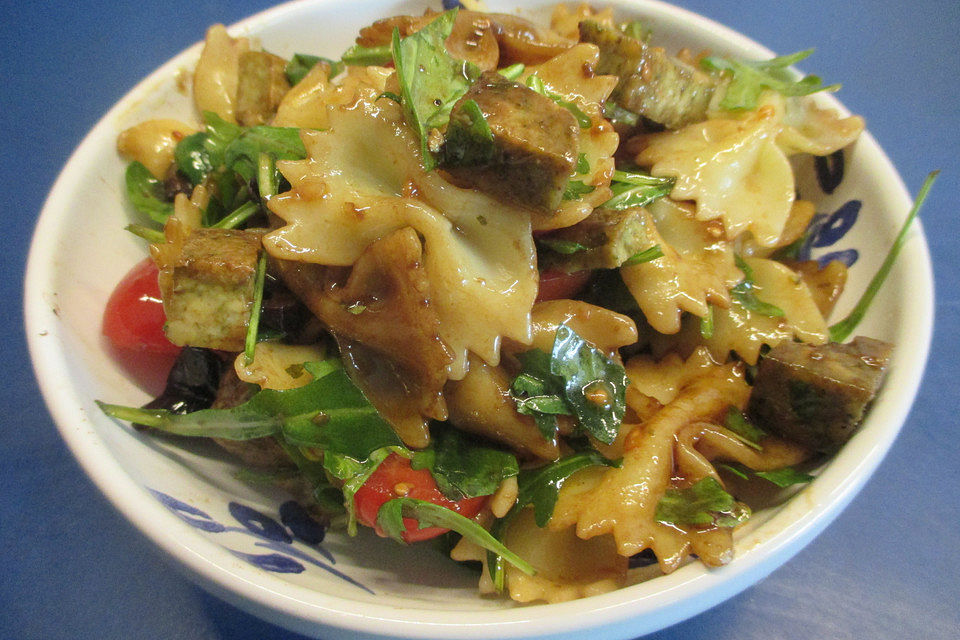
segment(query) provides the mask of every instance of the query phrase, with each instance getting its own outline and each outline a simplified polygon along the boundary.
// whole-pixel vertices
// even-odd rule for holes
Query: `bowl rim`
[[[895,268],[907,270],[912,294],[920,304],[915,310],[917,323],[907,342],[898,344],[898,352],[914,354],[909,360],[900,359],[885,384],[897,386],[897,399],[882,393],[882,411],[886,424],[880,438],[840,454],[846,466],[828,465],[810,488],[827,487],[815,508],[800,511],[788,504],[759,528],[776,528],[778,532],[762,543],[762,553],[747,551],[726,567],[710,570],[696,564],[655,580],[660,589],[644,595],[642,584],[567,603],[516,606],[495,611],[446,611],[373,604],[356,611],[356,601],[295,585],[237,561],[222,548],[174,517],[123,469],[88,425],[93,418],[85,410],[90,400],[80,396],[72,385],[55,307],[48,298],[58,269],[51,255],[52,242],[69,208],[68,197],[83,179],[86,156],[91,155],[96,139],[115,135],[110,123],[197,56],[203,43],[196,43],[158,68],[127,93],[95,125],[73,152],[45,201],[30,245],[24,290],[24,320],[33,368],[48,408],[69,449],[96,486],[136,528],[176,560],[191,578],[223,599],[264,618],[306,634],[317,634],[325,627],[383,636],[418,638],[508,638],[548,635],[574,635],[588,628],[620,629],[632,636],[657,630],[706,610],[760,580],[799,551],[836,518],[867,481],[889,449],[906,418],[918,390],[933,334],[933,275],[928,247],[920,221],[916,221],[910,240]],[[672,20],[678,20],[720,36],[733,48],[760,56],[773,56],[772,52],[741,34],[698,14],[655,0],[618,0],[610,4]],[[904,206],[892,218],[904,217],[911,200],[898,172],[868,131],[859,139],[873,171],[893,179],[891,188]],[[333,6],[337,0],[297,0],[262,11],[228,27],[231,33],[254,32],[305,7]],[[835,108],[846,111],[833,96],[824,97]]]

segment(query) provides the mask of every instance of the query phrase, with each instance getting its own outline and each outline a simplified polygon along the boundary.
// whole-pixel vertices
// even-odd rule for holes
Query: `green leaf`
[[[564,379],[564,397],[584,430],[601,442],[611,444],[616,438],[626,409],[625,392],[629,383],[624,368],[590,345],[566,325],[561,325],[557,331],[550,362],[550,372]]]
[[[934,171],[927,176],[885,259],[854,308],[847,317],[830,327],[830,338],[832,342],[843,342],[851,335],[865,315],[867,310],[888,276],[907,238],[907,233],[913,221],[917,216],[931,189],[940,171]]]
[[[755,475],[771,482],[779,487],[784,488],[795,484],[799,484],[811,482],[814,478],[814,476],[799,471],[791,467],[784,467],[784,468],[768,471],[756,471]]]
[[[175,148],[174,157],[177,167],[189,180],[193,186],[199,185],[214,168],[211,162],[210,154],[205,145],[208,135],[204,132],[197,132],[180,140]]]
[[[348,516],[347,530],[349,535],[357,535],[357,525],[354,499],[356,493],[366,482],[383,461],[392,453],[406,454],[405,450],[399,450],[395,447],[385,447],[373,451],[359,459],[331,451],[324,451],[323,458],[324,469],[332,476],[344,481],[341,489],[343,497],[343,504]]]
[[[547,89],[541,78],[534,73],[528,76],[526,80],[527,87],[551,99],[558,105],[569,111],[573,115],[581,129],[589,129],[592,125],[591,119],[573,102],[565,100],[559,95]]]
[[[738,502],[726,492],[715,478],[708,476],[686,489],[672,489],[667,491],[658,503],[655,515],[657,521],[681,526],[692,525],[715,525],[723,527],[732,527],[746,521],[750,515],[749,507]]]
[[[610,188],[614,195],[598,208],[617,210],[623,210],[636,207],[643,207],[660,198],[669,195],[675,183],[675,177],[654,177],[639,171],[632,171],[628,172],[619,170],[614,172]]]
[[[509,550],[480,525],[452,510],[429,502],[410,498],[397,498],[382,504],[377,516],[377,525],[388,535],[399,542],[404,543],[402,534],[407,530],[403,518],[411,518],[417,520],[421,529],[434,526],[453,530],[480,547],[497,554],[528,575],[534,575],[535,571],[531,565]]]
[[[338,75],[343,71],[344,65],[343,61],[334,61],[327,58],[306,54],[297,53],[291,59],[285,67],[285,74],[291,86],[298,84],[312,69],[318,62],[326,62],[330,67],[329,77],[332,78]]]
[[[576,174],[587,174],[590,170],[590,166],[589,162],[585,153],[579,153],[576,168]]]
[[[257,342],[260,313],[263,298],[267,259],[265,251],[261,251],[258,260],[255,273],[254,290],[254,297],[253,301],[245,339],[245,343],[244,354],[246,363],[249,364],[253,362],[255,350]]]
[[[342,56],[342,63],[351,65],[362,66],[383,66],[390,62],[392,58],[392,51],[390,46],[386,45],[371,47],[365,47],[355,44],[348,49]]]
[[[621,125],[628,128],[636,127],[640,121],[639,115],[622,107],[613,101],[604,102],[603,109],[604,117],[611,122],[614,126]]]
[[[646,249],[638,252],[623,262],[621,266],[632,266],[652,261],[661,257],[664,255],[659,245],[658,244]]]
[[[525,69],[525,65],[522,63],[516,63],[498,70],[498,73],[507,79],[513,81],[517,80],[522,74]]]
[[[712,305],[708,305],[707,314],[699,319],[699,331],[701,336],[704,340],[708,340],[713,337],[714,329],[714,318]]]
[[[248,201],[229,214],[210,226],[213,228],[230,229],[234,229],[238,227],[251,217],[260,211],[260,207],[256,202]]]
[[[485,117],[476,101],[471,99],[463,102],[456,116],[451,118],[446,132],[442,153],[442,164],[446,167],[483,166],[492,163],[498,154],[493,134]]]
[[[535,522],[540,527],[545,527],[552,516],[559,492],[566,480],[579,471],[591,466],[619,467],[621,462],[608,459],[594,449],[586,449],[540,467],[521,470],[518,480],[518,494],[517,501],[505,517],[496,521],[490,531],[496,539],[501,540],[508,523],[527,506],[533,505]],[[489,572],[497,591],[502,591],[504,584],[503,561],[494,551],[489,551],[487,558]]]
[[[642,42],[647,42],[651,35],[651,30],[643,24],[643,22],[639,20],[634,20],[620,24],[620,29],[623,34]]]
[[[581,181],[577,180],[569,180],[566,185],[562,197],[563,200],[574,200],[579,199],[583,196],[594,191],[596,187],[591,185],[588,185]]]
[[[254,126],[244,130],[226,149],[224,155],[224,164],[231,170],[239,174],[248,182],[257,175],[261,154],[267,154],[274,160],[299,160],[306,157],[306,150],[300,137],[298,128],[288,127]]]
[[[162,182],[155,178],[143,164],[137,161],[133,161],[128,165],[125,176],[126,189],[129,199],[135,208],[158,224],[164,224],[173,212],[173,204],[164,200],[164,188]]]
[[[806,58],[813,53],[813,48],[789,55],[777,57],[766,61],[735,61],[716,56],[710,56],[703,59],[700,64],[705,70],[729,73],[731,80],[720,103],[721,108],[727,110],[747,110],[756,108],[763,89],[772,89],[786,96],[803,96],[822,91],[835,91],[840,88],[839,84],[824,86],[818,76],[808,75],[800,80],[795,80],[787,70],[788,67]]]
[[[729,430],[738,436],[740,440],[749,446],[761,452],[763,448],[758,444],[760,439],[767,434],[765,432],[751,423],[741,411],[734,406],[730,406],[725,417],[724,426]]]
[[[557,253],[565,255],[571,255],[583,251],[589,250],[589,247],[574,241],[548,237],[537,239],[537,243]]]
[[[504,479],[515,476],[519,473],[519,467],[515,456],[511,453],[487,446],[459,430],[448,428],[434,435],[434,441],[430,448],[414,453],[411,462],[414,469],[426,468],[431,472],[441,492],[452,501],[493,494]]]
[[[143,225],[130,224],[125,226],[125,230],[143,239],[152,244],[161,244],[166,242],[166,238],[164,232],[159,229],[150,228]]]
[[[726,464],[719,464],[716,468],[725,470],[734,475],[744,480],[748,480],[749,478],[748,474],[743,470],[735,466],[730,465]]]
[[[565,385],[563,379],[550,372],[550,355],[538,349],[533,349],[516,355],[522,366],[522,370],[511,385],[511,394],[515,401],[519,413],[531,416],[545,439],[552,440],[556,435],[559,426],[556,417],[560,412],[559,407],[564,407],[567,414],[573,414],[563,397]],[[542,407],[550,411],[539,411],[537,407]]]
[[[394,30],[391,50],[403,99],[403,108],[406,119],[420,137],[424,169],[431,170],[436,167],[437,161],[428,145],[429,131],[446,126],[453,104],[462,97],[479,76],[479,69],[471,63],[452,58],[445,49],[444,42],[451,33],[458,10],[451,10],[442,14],[416,33],[401,39],[398,30]]]
[[[745,275],[745,279],[730,290],[731,297],[744,308],[751,312],[771,317],[783,317],[785,314],[783,310],[772,304],[761,301],[756,297],[755,284],[753,277],[753,271],[740,255],[735,254],[736,265]]]

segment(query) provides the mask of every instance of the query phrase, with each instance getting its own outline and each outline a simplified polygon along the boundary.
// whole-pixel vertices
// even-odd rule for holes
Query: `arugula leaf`
[[[520,77],[525,69],[525,65],[519,62],[498,70],[498,73],[507,79],[513,81]]]
[[[550,360],[550,372],[564,379],[564,397],[583,429],[602,443],[610,444],[616,439],[626,409],[625,392],[629,383],[624,368],[590,345],[565,324],[558,328]]]
[[[343,497],[343,505],[348,515],[347,529],[349,536],[357,535],[357,524],[354,499],[356,493],[389,455],[395,452],[403,454],[405,452],[394,447],[385,447],[372,452],[367,456],[359,459],[331,451],[325,451],[323,457],[324,469],[332,476],[344,481],[341,489]]]
[[[721,464],[717,465],[717,469],[723,469],[744,480],[748,480],[749,478],[748,474],[743,470],[738,467],[727,464]]]
[[[751,423],[741,411],[734,406],[730,406],[725,417],[724,426],[729,430],[738,436],[740,440],[752,448],[762,452],[762,447],[758,444],[760,439],[767,433]]]
[[[434,441],[430,448],[414,453],[410,463],[414,469],[428,469],[434,477],[441,492],[452,501],[493,494],[504,479],[515,476],[519,473],[519,467],[515,456],[509,452],[485,446],[470,436],[456,429],[448,428],[434,435]]]
[[[603,109],[604,117],[611,122],[614,126],[621,125],[631,128],[637,126],[640,121],[639,115],[622,107],[613,101],[604,102]]]
[[[266,251],[261,251],[256,268],[254,286],[254,297],[247,329],[247,333],[245,337],[245,346],[244,350],[245,360],[247,364],[253,362],[258,332],[260,312],[263,298],[266,269]]]
[[[676,179],[672,177],[654,177],[639,171],[632,171],[628,172],[619,170],[614,172],[610,188],[614,196],[602,204],[598,208],[617,210],[623,210],[636,207],[643,207],[660,198],[668,195],[672,190]]]
[[[209,134],[203,132],[197,132],[181,139],[175,147],[174,159],[178,169],[185,175],[194,186],[200,184],[204,179],[215,167],[211,164],[210,154],[204,146]]]
[[[444,42],[451,33],[457,13],[456,9],[443,13],[418,32],[401,39],[398,30],[394,29],[391,49],[403,100],[403,110],[407,120],[419,135],[424,168],[429,171],[436,167],[437,161],[429,147],[428,140],[430,131],[446,125],[454,103],[462,97],[479,76],[479,69],[471,63],[452,58],[445,49]]]
[[[831,342],[843,342],[852,334],[856,327],[865,315],[868,308],[887,277],[906,240],[907,233],[913,221],[916,217],[940,171],[934,171],[927,176],[885,259],[878,270],[869,283],[867,288],[849,315],[829,328]]]
[[[493,134],[482,111],[476,101],[471,99],[463,102],[457,116],[450,119],[442,150],[442,164],[446,167],[479,166],[488,165],[496,159],[497,151]]]
[[[814,476],[799,471],[791,467],[784,467],[784,468],[768,471],[756,471],[755,475],[771,482],[779,487],[784,488],[795,484],[799,484],[811,482],[814,478]]]
[[[841,88],[839,84],[824,86],[818,76],[808,75],[796,81],[786,68],[806,58],[813,53],[813,48],[764,61],[735,61],[716,56],[705,57],[701,62],[701,66],[708,71],[727,72],[732,78],[720,103],[721,108],[727,110],[746,110],[756,108],[761,94],[765,88],[774,90],[785,96],[803,96],[822,91],[835,91]]]
[[[565,481],[578,471],[591,466],[620,467],[620,461],[610,460],[594,449],[585,449],[554,462],[538,467],[521,471],[518,480],[518,494],[517,501],[505,517],[496,521],[491,529],[491,533],[497,540],[501,539],[508,523],[527,506],[533,505],[535,522],[540,527],[545,527],[552,516],[560,490]],[[504,584],[503,559],[491,550],[487,556],[488,570],[497,590],[502,592]]]
[[[537,238],[537,243],[557,253],[565,255],[571,255],[583,251],[589,250],[589,247],[574,241],[548,237]]]
[[[583,181],[575,180],[569,180],[566,185],[562,197],[563,200],[573,200],[580,199],[581,197],[594,191],[596,187],[592,185],[586,185]]]
[[[149,170],[139,161],[133,161],[128,165],[125,176],[125,181],[128,197],[135,208],[155,222],[163,225],[173,213],[173,204],[164,200],[164,188],[162,182],[155,178]]]
[[[355,44],[348,49],[342,56],[342,63],[351,65],[362,66],[383,66],[392,60],[392,51],[390,46],[386,45],[371,47],[366,47]]]
[[[621,266],[631,266],[652,261],[663,256],[662,248],[657,244],[649,248],[638,252],[623,262]]]
[[[531,89],[551,99],[558,105],[569,111],[573,115],[581,129],[589,129],[592,125],[591,119],[573,102],[565,100],[558,94],[547,89],[542,79],[534,73],[528,76],[526,80],[526,86]]]
[[[735,254],[736,265],[744,274],[744,279],[729,291],[732,298],[748,311],[771,317],[783,317],[785,314],[783,310],[772,304],[761,301],[756,296],[752,269],[739,254]]]
[[[713,337],[714,329],[714,325],[713,306],[708,304],[707,314],[699,319],[699,331],[702,338],[708,340]]]
[[[343,70],[344,66],[344,62],[331,60],[323,57],[307,54],[296,53],[291,59],[285,67],[285,74],[291,86],[298,84],[312,69],[318,62],[326,62],[330,67],[329,77],[332,78],[340,74]]]
[[[152,244],[161,244],[166,242],[166,236],[162,230],[148,227],[143,225],[133,224],[125,225],[125,230],[126,230]]]
[[[545,439],[552,440],[556,435],[558,428],[556,415],[573,415],[563,396],[565,385],[563,379],[550,372],[550,356],[537,348],[516,355],[523,369],[511,385],[511,394],[515,401],[518,413],[531,416]]]
[[[224,153],[224,164],[231,170],[239,174],[248,182],[257,175],[261,154],[267,154],[274,160],[299,160],[306,157],[306,150],[300,137],[299,128],[289,127],[254,126],[244,130],[240,135],[229,144]]]
[[[668,490],[658,503],[655,514],[656,520],[663,523],[681,525],[714,525],[722,527],[735,527],[750,518],[750,509],[745,504],[737,502],[732,496],[725,491],[717,480],[711,476],[707,476],[688,488],[679,490],[675,489]]]
[[[532,566],[507,548],[480,525],[452,510],[426,501],[409,498],[395,498],[382,505],[377,516],[377,525],[392,538],[405,544],[402,535],[407,529],[403,521],[405,517],[417,520],[421,529],[433,526],[441,527],[455,531],[474,543],[498,555],[528,575],[532,575],[536,573]]]

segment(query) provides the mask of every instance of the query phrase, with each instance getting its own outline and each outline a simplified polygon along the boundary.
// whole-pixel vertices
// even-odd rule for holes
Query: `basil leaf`
[[[401,543],[405,543],[402,536],[406,529],[403,518],[412,518],[417,520],[421,529],[433,526],[441,527],[455,531],[479,546],[497,554],[529,576],[536,573],[532,566],[507,548],[480,525],[452,510],[426,501],[409,498],[397,498],[382,504],[377,516],[377,525],[391,537]]]
[[[700,64],[705,70],[729,73],[731,80],[720,103],[721,108],[727,110],[744,110],[756,108],[763,89],[772,89],[786,96],[803,96],[822,91],[835,91],[840,88],[839,84],[824,86],[820,78],[814,75],[808,75],[796,81],[787,70],[788,67],[806,58],[813,53],[813,48],[792,54],[778,57],[765,61],[735,61],[716,56],[710,56],[703,59]]]
[[[429,469],[444,496],[453,501],[493,494],[504,479],[515,476],[519,473],[519,467],[515,456],[511,453],[483,445],[469,435],[449,427],[434,436],[434,442],[429,449],[414,453],[411,462],[414,469]]]
[[[566,325],[561,325],[557,331],[550,362],[551,373],[564,379],[564,397],[584,430],[601,442],[611,444],[616,438],[626,409],[625,392],[629,383],[624,368],[590,345]]]
[[[391,49],[403,100],[403,111],[408,122],[419,135],[424,168],[429,171],[437,166],[437,160],[427,144],[430,131],[446,125],[454,103],[462,97],[479,76],[479,69],[471,63],[452,58],[445,49],[444,42],[450,35],[458,10],[451,10],[442,14],[416,33],[401,39],[398,30],[394,29]]]
[[[135,208],[155,222],[162,224],[173,214],[173,204],[164,200],[164,188],[162,182],[155,178],[149,170],[141,163],[137,161],[133,161],[128,165],[125,176],[125,183],[128,197]]]
[[[906,235],[913,221],[916,217],[940,171],[934,171],[927,176],[921,188],[888,253],[880,267],[869,283],[867,288],[849,315],[841,321],[829,327],[831,342],[842,342],[848,338],[862,319],[877,293],[882,286],[906,240]]]
[[[730,406],[725,417],[724,426],[729,430],[738,436],[740,440],[749,446],[761,452],[763,448],[758,444],[760,439],[767,434],[762,430],[751,423],[741,411],[734,406]]]
[[[750,518],[750,509],[745,505],[738,502],[724,490],[718,481],[710,475],[688,488],[679,490],[675,489],[668,490],[657,504],[655,515],[656,520],[663,523],[681,525],[715,525],[723,527],[734,527]]]

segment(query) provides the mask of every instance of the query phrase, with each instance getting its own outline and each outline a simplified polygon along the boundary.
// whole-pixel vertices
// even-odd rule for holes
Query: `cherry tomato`
[[[458,501],[450,501],[441,493],[431,473],[426,469],[414,470],[407,458],[391,453],[378,467],[361,488],[355,493],[354,502],[358,521],[375,529],[378,535],[385,536],[384,532],[375,524],[379,509],[386,502],[397,497],[407,497],[427,501],[451,509],[468,518],[474,517],[484,505],[487,496],[465,499]],[[419,529],[417,520],[405,518],[406,531],[403,535],[405,542],[411,543],[429,539],[447,532],[447,529],[435,527]]]
[[[115,288],[108,301],[104,312],[102,328],[103,333],[117,350],[128,352],[162,355],[176,354],[181,349],[169,341],[164,334],[163,327],[166,320],[157,280],[158,269],[151,259],[147,258],[132,268]]]
[[[537,302],[549,300],[570,298],[578,293],[589,281],[593,273],[590,269],[571,273],[552,269],[541,272],[538,293],[536,298]]]

